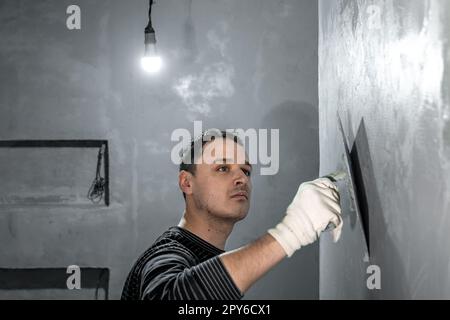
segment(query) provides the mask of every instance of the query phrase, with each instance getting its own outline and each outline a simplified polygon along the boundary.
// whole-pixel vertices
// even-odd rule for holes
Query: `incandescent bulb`
[[[141,65],[143,69],[147,72],[151,73],[155,73],[159,72],[162,66],[162,61],[161,57],[157,56],[145,56],[141,58]]]

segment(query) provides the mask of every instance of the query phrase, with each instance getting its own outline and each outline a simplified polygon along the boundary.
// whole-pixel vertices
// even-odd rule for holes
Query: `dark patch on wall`
[[[196,42],[196,33],[192,17],[192,0],[188,0],[187,5],[187,10],[188,14],[185,21],[184,26],[184,32],[183,37],[184,47],[186,51],[185,62],[194,63],[196,58],[198,54],[198,50]]]

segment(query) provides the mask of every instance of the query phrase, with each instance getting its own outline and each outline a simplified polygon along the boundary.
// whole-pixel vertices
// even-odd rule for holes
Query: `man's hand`
[[[292,202],[287,209],[286,216],[274,229],[270,229],[266,234],[250,244],[236,250],[220,255],[220,259],[240,291],[244,293],[258,279],[287,256],[292,256],[295,251],[302,247],[314,242],[327,227],[330,222],[337,227],[332,231],[335,242],[339,239],[342,228],[342,221],[339,200],[339,193],[335,185],[326,177],[315,181],[302,184]]]
[[[302,183],[299,188],[295,197],[287,209],[286,215],[282,221],[274,228],[268,231],[279,243],[289,258],[297,250],[316,241],[331,222],[336,226],[332,232],[334,243],[339,240],[343,224],[341,213],[339,193],[336,186],[327,178],[322,178],[311,182]]]

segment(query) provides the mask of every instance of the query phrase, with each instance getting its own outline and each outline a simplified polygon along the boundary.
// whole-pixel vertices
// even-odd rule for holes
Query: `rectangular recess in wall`
[[[79,205],[93,205],[92,201],[88,199],[87,195],[96,175],[99,151],[102,150],[102,157],[99,170],[104,181],[104,193],[99,203],[109,206],[110,202],[109,179],[109,153],[107,140],[0,140],[0,206]]]
[[[69,290],[67,287],[67,279],[72,275],[67,273],[67,268],[0,268],[0,298],[3,299],[66,299],[77,299],[75,298],[99,300],[99,290],[103,289],[105,301],[108,299],[109,287],[110,270],[106,268],[80,267],[80,289]]]

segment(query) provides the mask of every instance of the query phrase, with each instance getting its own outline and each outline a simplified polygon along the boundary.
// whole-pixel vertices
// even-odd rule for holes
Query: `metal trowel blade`
[[[353,208],[356,212],[357,218],[359,221],[360,229],[362,233],[364,239],[366,252],[368,256],[369,254],[368,241],[367,236],[364,230],[363,225],[363,220],[357,195],[357,191],[355,182],[354,169],[350,155],[350,151],[344,131],[342,122],[338,112],[337,116],[338,124],[338,128],[340,132],[341,139],[343,146],[343,157],[347,174],[348,186],[349,192],[353,206]]]

